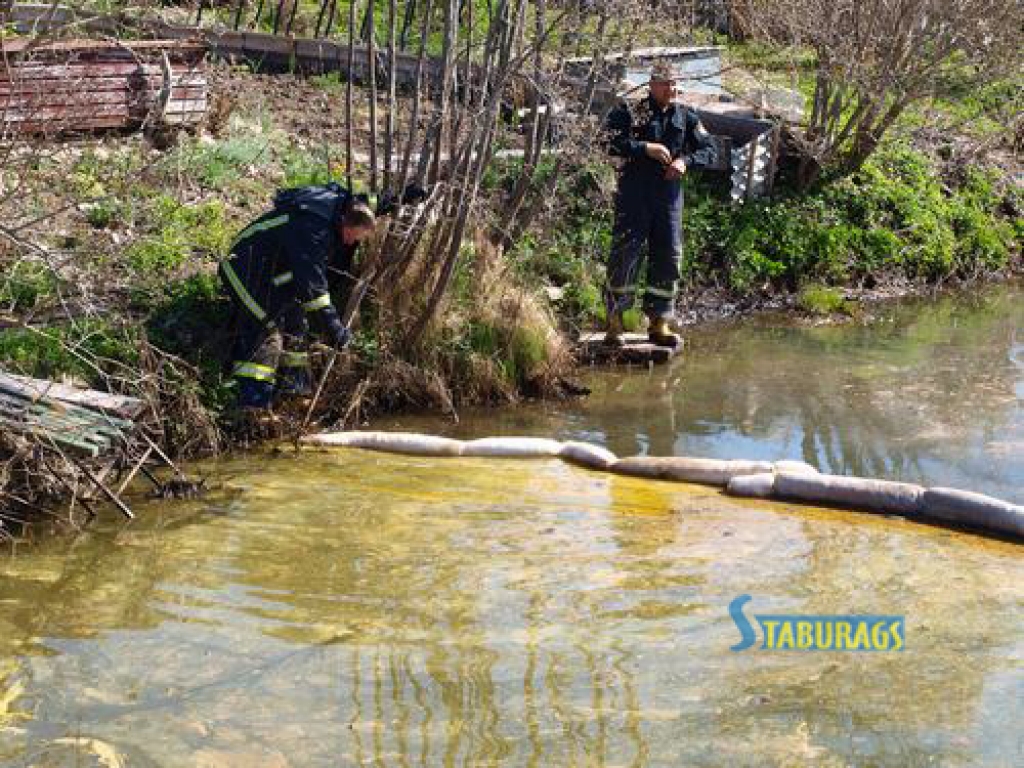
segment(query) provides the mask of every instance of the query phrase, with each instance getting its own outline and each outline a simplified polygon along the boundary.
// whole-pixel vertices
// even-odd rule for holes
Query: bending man
[[[396,207],[394,199],[381,203],[376,214],[365,200],[336,184],[283,190],[275,197],[274,208],[240,232],[229,257],[220,263],[219,273],[236,307],[240,325],[233,353],[238,407],[258,411],[267,411],[278,397],[303,397],[311,394],[311,378],[307,346],[310,324],[333,348],[342,349],[349,343],[351,333],[342,323],[331,298],[328,267],[351,269],[355,249],[375,232],[376,216],[392,212]],[[425,196],[424,190],[412,184],[403,196],[402,202],[415,202]]]

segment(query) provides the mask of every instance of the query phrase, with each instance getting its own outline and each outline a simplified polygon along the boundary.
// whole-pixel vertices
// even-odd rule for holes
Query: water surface
[[[879,516],[727,499],[711,489],[590,473],[558,462],[411,458],[352,451],[284,453],[226,459],[208,466],[217,488],[207,499],[189,503],[150,502],[131,526],[110,518],[78,537],[48,540],[0,560],[0,766],[126,765],[139,766],[1016,766],[1022,760],[1024,567],[1018,545]],[[477,434],[542,433],[595,439],[618,451],[809,458],[824,468],[961,484],[1020,499],[1021,453],[1011,445],[1021,440],[1020,294],[998,291],[968,305],[953,301],[905,310],[875,328],[796,328],[754,324],[699,334],[687,359],[669,369],[592,377],[595,395],[585,404],[520,408],[465,417],[456,427],[404,417],[396,425]],[[727,604],[746,593],[756,613],[905,614],[908,647],[900,653],[730,651],[739,638]]]
[[[687,334],[688,352],[671,365],[613,373],[596,369],[584,377],[594,396],[578,403],[533,405],[494,411],[471,410],[460,414],[460,423],[438,424],[436,419],[410,416],[383,421],[387,428],[423,429],[461,436],[485,434],[540,434],[602,442],[620,455],[647,454],[762,459],[800,458],[827,472],[967,488],[1024,504],[1024,286],[994,287],[977,294],[945,296],[936,300],[912,300],[872,309],[873,322],[814,325],[768,315]]]

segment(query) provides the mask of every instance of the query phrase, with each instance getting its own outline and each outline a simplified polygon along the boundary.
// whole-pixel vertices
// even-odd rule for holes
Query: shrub
[[[230,138],[211,144],[189,144],[180,148],[178,157],[185,170],[209,188],[222,187],[242,175],[249,166],[266,159],[270,149],[267,137],[245,135]]]
[[[52,295],[58,286],[58,282],[52,271],[42,264],[22,261],[4,269],[6,273],[0,285],[0,306],[9,311],[31,310],[40,299]]]
[[[0,332],[0,357],[8,366],[27,375],[45,378],[56,378],[62,375],[72,375],[94,385],[101,385],[101,373],[119,371],[125,366],[132,366],[138,363],[138,338],[133,328],[116,326],[103,320],[97,319],[51,327],[43,331],[24,329],[13,329]]]
[[[805,311],[812,314],[823,315],[838,313],[845,313],[849,311],[848,304],[841,293],[836,289],[817,284],[807,286],[800,291],[798,298],[798,305]]]
[[[192,205],[184,205],[168,195],[159,195],[143,216],[147,231],[128,248],[126,254],[128,262],[135,271],[160,276],[179,268],[194,254],[208,259],[220,257],[229,248],[233,231],[228,225],[224,204],[216,199]]]

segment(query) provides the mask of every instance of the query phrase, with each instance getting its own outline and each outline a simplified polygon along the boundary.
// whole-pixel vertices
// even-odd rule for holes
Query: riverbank
[[[222,65],[211,72],[215,106],[203,131],[160,146],[139,135],[15,146],[12,165],[20,169],[18,194],[4,198],[5,217],[18,222],[18,238],[0,252],[5,274],[0,289],[0,361],[9,370],[135,396],[144,390],[157,442],[174,458],[206,456],[250,442],[228,418],[233,395],[226,372],[231,306],[221,294],[214,268],[237,231],[265,209],[277,187],[323,182],[344,173],[325,136],[339,136],[337,79],[257,76]],[[866,323],[875,300],[934,291],[954,284],[968,287],[1021,274],[1022,190],[1000,166],[959,168],[931,149],[895,141],[860,173],[798,195],[782,181],[774,198],[736,208],[728,203],[721,178],[694,175],[686,180],[685,251],[678,315],[687,327],[766,310],[789,311],[818,323],[845,318]],[[333,371],[313,420],[325,428],[347,428],[380,414],[419,408],[452,416],[470,406],[579,395],[571,343],[580,332],[602,326],[603,265],[609,244],[614,172],[605,157],[596,155],[576,162],[557,180],[556,193],[538,205],[530,227],[505,249],[491,242],[486,215],[463,247],[444,314],[412,347],[405,343],[405,328],[418,307],[402,305],[402,291],[370,296],[355,320],[355,342]],[[497,210],[517,169],[505,162],[487,175],[481,211]],[[367,114],[358,113],[357,141],[365,141]],[[295,103],[310,105],[300,116]]]

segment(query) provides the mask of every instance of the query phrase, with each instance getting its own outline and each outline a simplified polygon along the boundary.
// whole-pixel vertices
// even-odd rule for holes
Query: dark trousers
[[[643,247],[648,246],[647,279],[643,302],[644,313],[653,318],[670,315],[673,310],[682,254],[682,225],[683,195],[681,182],[668,182],[660,178],[652,179],[643,174],[631,174],[627,172],[621,177],[615,201],[615,218],[612,247],[607,270],[607,282],[605,291],[606,309],[609,314],[620,314],[633,306],[641,267]]]
[[[305,395],[311,392],[311,380],[308,351],[308,323],[301,307],[296,303],[284,308],[274,316],[274,326],[270,327],[257,320],[240,302],[236,302],[236,336],[233,351],[233,376],[238,384],[238,404],[243,407],[269,408],[275,395]]]

